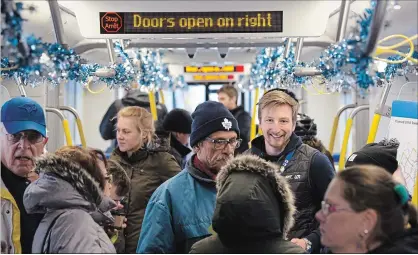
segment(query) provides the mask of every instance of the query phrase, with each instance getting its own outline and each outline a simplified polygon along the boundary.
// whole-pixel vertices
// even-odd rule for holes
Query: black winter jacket
[[[242,106],[239,106],[233,110],[229,110],[233,115],[237,121],[240,131],[240,137],[242,140],[240,147],[235,150],[235,154],[240,154],[244,152],[249,148],[250,136],[251,116],[248,112],[246,112]]]
[[[304,253],[303,249],[287,240],[286,237],[294,222],[293,217],[295,210],[293,196],[288,183],[279,173],[277,166],[255,156],[249,155],[241,155],[230,162],[217,174],[217,195],[216,206],[213,218],[213,229],[217,234],[202,240],[194,244],[190,253],[253,253],[257,254],[264,253]]]

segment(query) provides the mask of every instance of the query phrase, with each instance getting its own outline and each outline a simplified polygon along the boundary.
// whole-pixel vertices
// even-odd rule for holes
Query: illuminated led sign
[[[193,78],[196,81],[210,81],[227,80],[232,80],[234,79],[234,75],[194,75]]]
[[[188,34],[199,33],[270,33],[279,33],[283,32],[283,11],[250,11],[246,12],[153,12],[100,12],[100,34],[178,34],[184,33]]]
[[[184,72],[187,73],[218,73],[237,72],[244,72],[244,66],[241,65],[237,66],[230,65],[226,66],[204,66],[200,67],[196,66],[185,66],[184,68]]]

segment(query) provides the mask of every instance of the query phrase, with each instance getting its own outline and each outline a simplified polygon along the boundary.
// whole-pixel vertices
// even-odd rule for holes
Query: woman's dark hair
[[[379,241],[386,242],[399,235],[405,230],[405,221],[406,219],[412,228],[418,228],[417,209],[409,202],[402,204],[402,198],[395,190],[395,186],[400,184],[396,182],[388,172],[382,168],[375,166],[365,165],[350,167],[338,173],[336,177],[344,183],[343,192],[344,199],[349,202],[352,209],[358,213],[367,209],[372,209],[376,211],[378,216],[376,227],[371,233],[369,241]]]
[[[61,157],[65,158],[74,162],[80,165],[84,169],[98,182],[101,189],[104,190],[106,180],[99,166],[98,161],[101,160],[107,165],[106,159],[104,155],[100,150],[90,149],[83,148],[75,146],[64,146],[57,150],[55,154]],[[101,159],[99,155],[103,156]]]
[[[108,163],[108,172],[112,177],[112,185],[116,185],[116,195],[120,196],[124,196],[129,192],[130,188],[130,181],[128,176],[122,166],[117,162],[113,160],[109,160]]]

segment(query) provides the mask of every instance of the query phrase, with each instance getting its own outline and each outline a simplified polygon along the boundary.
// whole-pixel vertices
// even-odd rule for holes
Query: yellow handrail
[[[340,154],[339,163],[339,171],[343,170],[345,166],[346,157],[348,144],[349,139],[352,126],[354,117],[361,111],[369,109],[369,105],[362,105],[357,107],[350,113],[350,115],[348,119],[347,118],[346,128],[344,134],[342,146]]]
[[[62,124],[64,131],[64,132],[66,139],[66,143],[68,146],[72,146],[73,144],[72,145],[72,140],[70,130],[69,123],[67,119],[63,119],[65,120],[62,120]]]
[[[55,114],[61,119],[62,125],[64,132],[66,140],[66,144],[69,146],[71,146],[73,145],[70,130],[69,123],[68,121],[60,110],[55,108],[47,107],[45,109],[46,112],[51,112]]]
[[[332,128],[330,141],[329,145],[329,149],[328,149],[331,154],[333,153],[335,142],[336,133],[338,128],[339,121],[339,117],[337,115],[334,119]]]
[[[255,90],[255,96],[253,105],[253,109],[251,122],[250,137],[250,141],[251,141],[255,138],[256,134],[256,125],[255,123],[256,121],[257,105],[259,97],[260,88],[258,86]]]
[[[83,148],[86,148],[87,146],[85,137],[82,123],[80,118],[77,112],[74,108],[67,106],[60,106],[59,109],[65,111],[72,113],[75,118],[75,119],[79,133],[81,143]]]
[[[418,207],[418,174],[417,174],[414,188],[413,193],[412,200],[412,204],[413,204]]]
[[[156,103],[154,91],[150,90],[148,94],[149,94],[150,107],[152,116],[154,121],[158,120],[156,105]]]
[[[347,151],[348,143],[352,126],[353,122],[353,120],[354,119],[350,118],[348,120],[347,118],[346,126],[343,139],[341,153],[340,151],[339,166],[339,171],[340,171],[345,168],[346,155]]]
[[[373,119],[371,125],[370,130],[368,135],[367,144],[372,143],[375,141],[375,140],[381,117],[381,115],[376,113],[375,113],[373,117]]]
[[[331,135],[330,140],[329,148],[329,152],[332,154],[334,150],[335,141],[336,135],[338,128],[339,123],[339,119],[341,115],[345,110],[353,108],[357,106],[356,104],[349,104],[342,107],[338,110],[335,118],[334,119]]]
[[[161,104],[165,104],[165,100],[164,93],[162,89],[159,89],[160,102]]]

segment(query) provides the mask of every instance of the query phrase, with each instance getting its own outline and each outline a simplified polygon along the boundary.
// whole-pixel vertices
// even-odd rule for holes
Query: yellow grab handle
[[[86,141],[83,128],[82,124],[80,119],[76,118],[76,121],[80,137],[81,143],[83,148],[84,148],[88,147],[86,145]]]
[[[334,119],[333,124],[330,140],[329,147],[329,151],[332,155],[334,149],[336,134],[339,122],[339,118],[337,115]]]
[[[163,90],[161,89],[159,89],[159,93],[160,99],[161,104],[165,104],[165,100]]]
[[[68,146],[72,146],[73,145],[72,143],[72,139],[70,131],[69,123],[67,119],[63,119],[65,120],[62,120],[62,124],[64,131],[64,132],[66,139],[66,143]]]
[[[149,97],[151,113],[154,121],[158,120],[156,105],[155,95],[153,91],[149,91]]]
[[[381,117],[381,115],[379,114],[374,114],[370,129],[367,141],[367,144],[372,143],[375,141],[376,136],[380,121]]]
[[[340,151],[339,166],[339,171],[340,171],[345,168],[346,155],[347,151],[348,143],[352,126],[353,122],[353,120],[352,118],[348,118],[346,124],[345,132],[344,134],[341,152]]]
[[[255,97],[253,107],[252,117],[251,122],[250,137],[250,141],[251,141],[255,138],[256,134],[256,124],[255,126],[256,116],[257,106],[259,95],[260,88],[258,86],[255,90]]]
[[[418,175],[417,173],[416,180],[413,192],[412,200],[412,204],[416,206],[417,208],[418,206]]]

